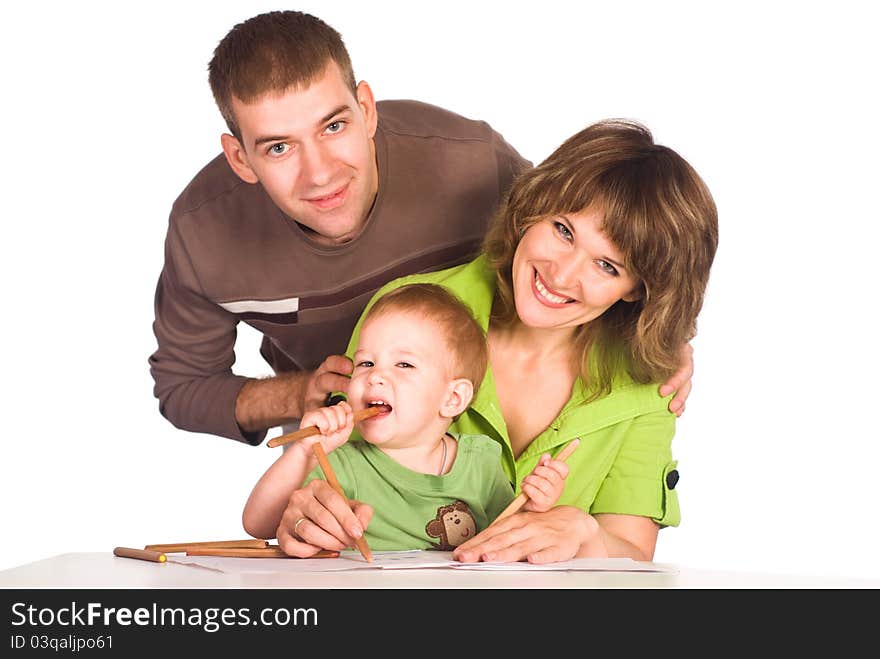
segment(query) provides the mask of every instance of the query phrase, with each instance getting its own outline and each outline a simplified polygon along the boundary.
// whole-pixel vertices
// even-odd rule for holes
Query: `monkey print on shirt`
[[[429,537],[439,538],[439,542],[433,544],[436,550],[450,551],[476,534],[476,523],[467,503],[457,499],[454,503],[438,508],[436,517],[426,524],[425,530]]]

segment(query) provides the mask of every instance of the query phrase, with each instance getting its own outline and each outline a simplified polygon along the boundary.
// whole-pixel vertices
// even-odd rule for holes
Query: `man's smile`
[[[349,185],[349,183],[347,183],[330,194],[305,199],[305,201],[321,210],[331,210],[344,204]]]

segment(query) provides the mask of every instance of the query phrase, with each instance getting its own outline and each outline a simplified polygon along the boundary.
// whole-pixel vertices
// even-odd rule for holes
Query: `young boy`
[[[513,490],[501,467],[500,445],[486,436],[448,433],[449,424],[468,407],[487,369],[488,349],[483,331],[464,304],[444,288],[434,284],[413,284],[396,289],[376,302],[367,315],[362,326],[347,401],[305,414],[301,426],[317,426],[323,433],[297,442],[282,454],[254,487],[243,512],[244,527],[253,537],[273,538],[291,493],[313,479],[322,477],[310,446],[319,440],[347,497],[368,503],[374,511],[364,536],[373,550],[435,549],[451,550],[486,527],[513,499]],[[562,493],[567,466],[545,454],[533,472],[523,479],[522,490],[529,498],[525,510],[544,511],[552,507]],[[354,410],[378,406],[381,412],[358,423],[359,434],[347,442],[354,427]]]

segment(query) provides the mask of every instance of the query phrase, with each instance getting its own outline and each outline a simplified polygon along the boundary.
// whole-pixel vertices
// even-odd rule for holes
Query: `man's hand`
[[[660,395],[664,397],[675,391],[675,395],[669,404],[669,410],[680,417],[684,411],[686,402],[692,387],[691,380],[694,372],[693,347],[688,343],[681,348],[681,367],[659,389]]]
[[[299,419],[303,415],[302,404],[306,383],[310,374],[303,372],[288,372],[269,378],[248,380],[240,390],[235,402],[235,420],[243,432],[258,432]]]
[[[235,420],[244,432],[256,432],[301,419],[306,412],[324,406],[329,393],[335,391],[347,392],[350,375],[353,369],[352,363],[346,356],[334,355],[326,358],[314,372],[286,372],[270,378],[249,380],[241,389],[235,402]]]
[[[328,395],[333,392],[347,392],[351,374],[353,370],[353,363],[349,358],[343,355],[331,355],[325,359],[319,367],[312,373],[307,382],[303,402],[303,411],[307,412],[325,406]]]

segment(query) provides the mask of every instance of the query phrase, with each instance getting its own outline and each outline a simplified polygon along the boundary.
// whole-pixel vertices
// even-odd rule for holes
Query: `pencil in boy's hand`
[[[528,496],[521,492],[489,525],[493,524],[519,511],[525,504],[528,500]],[[564,461],[571,455],[578,446],[580,442],[580,438],[575,438],[564,447],[553,459]]]
[[[320,442],[316,442],[312,447],[314,453],[327,481],[335,491],[347,500],[348,500],[336,477],[328,460],[325,452]],[[372,562],[372,554],[364,536],[355,539],[355,544],[362,555],[367,562]]]
[[[124,547],[117,547],[113,549],[113,554],[118,557],[122,557],[131,558],[155,562],[162,563],[166,562],[167,558],[165,554],[161,552]]]
[[[291,433],[279,436],[271,439],[267,442],[267,446],[271,448],[284,445],[314,435],[321,433],[317,426],[309,426]],[[382,408],[378,407],[369,407],[359,410],[354,413],[354,422],[357,423],[378,414]]]

